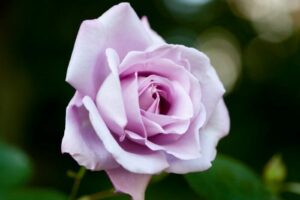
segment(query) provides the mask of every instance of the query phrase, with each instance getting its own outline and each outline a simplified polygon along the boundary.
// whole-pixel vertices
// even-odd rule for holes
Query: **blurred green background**
[[[230,156],[243,162],[260,175],[267,161],[276,153],[280,153],[288,169],[287,181],[300,182],[300,144],[299,140],[300,96],[300,0],[167,0],[139,1],[129,1],[140,17],[144,15],[148,16],[151,26],[170,43],[179,43],[194,47],[207,53],[225,85],[227,92],[225,98],[231,117],[231,130],[229,136],[222,140],[218,147],[219,152]],[[0,1],[0,150],[0,178],[4,182],[10,182],[15,177],[23,180],[11,184],[10,191],[22,191],[27,188],[45,188],[40,193],[49,188],[57,191],[59,197],[49,197],[49,199],[63,198],[61,193],[68,194],[74,181],[65,174],[68,169],[78,170],[78,165],[67,155],[61,155],[60,145],[64,130],[65,108],[75,91],[64,80],[73,46],[81,21],[96,18],[112,6],[120,2],[115,0],[88,0],[84,1],[72,0],[57,1],[45,0],[32,0],[22,1]],[[147,199],[199,199],[182,176],[171,175],[161,181],[152,184],[147,192]],[[82,183],[79,194],[87,194],[111,187],[104,173],[94,173],[88,172]],[[300,196],[283,193],[282,199],[300,199]],[[25,171],[19,176],[17,170]],[[1,166],[5,162],[9,168]],[[2,194],[0,180],[0,200]],[[176,195],[170,195],[178,189]],[[14,167],[9,167],[9,161]]]

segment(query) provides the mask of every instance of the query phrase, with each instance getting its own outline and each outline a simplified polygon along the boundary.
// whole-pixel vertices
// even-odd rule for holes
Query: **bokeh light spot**
[[[212,64],[216,70],[220,77],[227,91],[228,92],[232,91],[237,80],[240,74],[241,68],[241,58],[238,41],[235,38],[230,32],[222,28],[213,28],[206,31],[200,35],[196,45],[200,50],[204,52],[208,55],[210,59]]]

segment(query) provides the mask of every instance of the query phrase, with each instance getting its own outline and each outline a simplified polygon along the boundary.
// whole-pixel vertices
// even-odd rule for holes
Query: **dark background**
[[[299,140],[300,108],[300,48],[299,43],[300,9],[287,0],[282,0],[284,6],[267,1],[249,11],[241,10],[242,1],[234,0],[227,1],[217,0],[161,0],[152,1],[130,1],[139,16],[147,15],[153,29],[171,43],[180,43],[197,48],[206,52],[211,56],[212,61],[225,84],[227,91],[225,98],[231,117],[231,130],[229,136],[222,140],[218,148],[220,153],[229,155],[244,162],[260,174],[266,162],[276,153],[281,153],[288,168],[288,181],[300,181],[300,144]],[[98,18],[104,11],[121,1],[109,0],[89,0],[85,1],[67,0],[61,1],[43,0],[39,1],[35,0],[19,1],[0,1],[0,139],[4,142],[18,147],[27,153],[33,164],[33,177],[29,185],[54,188],[65,193],[69,193],[73,180],[66,176],[66,171],[70,169],[77,170],[79,166],[67,155],[61,155],[60,145],[64,130],[65,109],[75,90],[64,81],[67,67],[80,23],[85,19]],[[79,193],[91,193],[107,187],[109,183],[103,173],[88,173]],[[181,177],[172,175],[169,182],[180,185]],[[254,0],[249,0],[246,2],[257,2]],[[168,182],[165,187],[171,187]]]

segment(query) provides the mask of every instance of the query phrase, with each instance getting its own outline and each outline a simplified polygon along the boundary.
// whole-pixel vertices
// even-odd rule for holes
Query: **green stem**
[[[75,177],[74,176],[75,180],[69,197],[69,200],[75,200],[76,196],[78,192],[81,181],[86,171],[84,167],[81,167]]]
[[[98,192],[90,195],[83,196],[77,200],[99,200],[115,196],[118,196],[122,194],[117,193],[112,189],[110,189],[110,190]]]

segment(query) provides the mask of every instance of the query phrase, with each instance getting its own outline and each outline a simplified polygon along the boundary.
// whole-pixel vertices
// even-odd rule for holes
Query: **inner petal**
[[[122,92],[123,94],[124,104],[128,121],[128,122],[125,128],[126,129],[141,135],[141,136],[145,136],[146,134],[145,128],[142,121],[141,116],[139,105],[138,92],[138,79],[137,74],[133,74],[133,75],[126,77],[128,78],[123,78],[121,81]]]
[[[155,87],[157,87],[152,83],[149,84],[139,92],[139,100],[140,108],[144,110],[149,110],[149,108],[152,112],[157,113],[159,112],[159,95],[158,95]]]
[[[168,100],[172,95],[172,86],[169,82],[169,81],[162,77],[158,77],[157,75],[151,75],[146,77],[144,76],[139,76],[139,102],[141,110],[157,114],[167,114],[169,110],[171,105],[169,101]]]
[[[148,110],[146,111],[154,113],[159,113],[160,111],[160,99],[159,95],[155,95],[157,96],[154,98],[154,100],[150,106],[146,109],[144,110]]]
[[[170,105],[171,106],[169,102],[161,95],[159,106],[159,113],[164,115],[168,113],[170,109]]]

